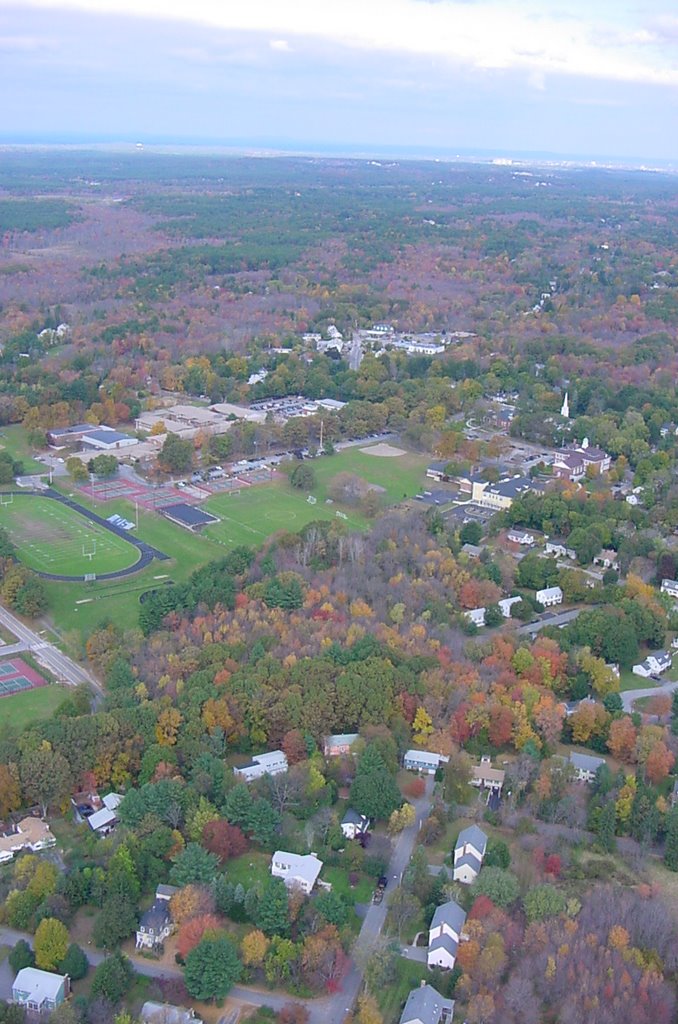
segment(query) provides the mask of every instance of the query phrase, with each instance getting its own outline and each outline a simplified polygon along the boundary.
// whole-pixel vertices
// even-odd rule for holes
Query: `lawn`
[[[68,696],[68,688],[54,684],[47,686],[28,690],[0,698],[0,714],[3,724],[9,724],[20,730],[37,721],[51,718],[57,708]]]
[[[123,538],[88,520],[72,509],[52,499],[40,496],[15,494],[0,500],[0,525],[6,529],[23,562],[32,569],[57,574],[76,575],[88,573],[109,573],[132,565],[139,559],[139,552]]]
[[[380,988],[375,994],[379,1007],[384,1019],[384,1024],[394,1024],[399,1018],[410,991],[418,987],[422,980],[431,981],[430,973],[426,965],[416,962],[411,962],[404,958],[400,958],[396,965],[396,977],[391,983]]]
[[[249,851],[241,856],[228,861],[225,867],[225,872],[227,879],[235,884],[242,884],[246,890],[257,883],[264,883],[270,876],[271,855],[253,851]]]
[[[321,876],[322,880],[331,883],[333,891],[346,899],[349,903],[370,903],[375,883],[374,879],[360,873],[356,886],[352,887],[349,881],[349,872],[341,866],[324,866]]]
[[[27,440],[26,431],[19,425],[3,426],[0,432],[0,444],[4,450],[8,451],[14,460],[20,460],[23,464],[24,474],[36,474],[47,475],[48,471],[45,465],[33,459],[33,450]]]
[[[374,484],[384,488],[386,500],[392,504],[417,494],[422,488],[425,482],[425,472],[430,459],[426,457],[407,452],[401,456],[393,457],[383,457],[367,454],[357,446],[351,446],[332,456],[324,456],[307,463],[312,467],[316,478],[316,485],[311,492],[322,502],[327,498],[327,486],[331,478],[342,472],[348,472],[360,476]]]

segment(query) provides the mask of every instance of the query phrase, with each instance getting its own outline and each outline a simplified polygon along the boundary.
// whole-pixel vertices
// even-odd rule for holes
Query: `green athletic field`
[[[34,495],[0,495],[0,526],[6,529],[22,561],[32,569],[55,574],[78,575],[90,573],[101,574],[116,571],[134,564],[139,558],[138,550],[122,538],[85,518],[73,510],[52,499]]]
[[[37,721],[51,718],[57,708],[69,696],[68,688],[55,684],[37,688],[4,697],[0,700],[0,711],[3,723],[10,725],[20,730]]]

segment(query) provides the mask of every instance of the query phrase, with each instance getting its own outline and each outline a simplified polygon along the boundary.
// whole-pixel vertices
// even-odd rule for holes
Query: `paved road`
[[[561,627],[576,619],[579,615],[582,609],[573,609],[559,613],[548,613],[547,616],[535,622],[520,627],[515,631],[519,635],[529,635],[534,636],[546,627],[551,626]]]
[[[627,713],[633,711],[633,703],[640,698],[660,695],[665,694],[671,694],[678,689],[678,681],[666,681],[666,682],[648,687],[629,690],[620,693],[624,709]]]
[[[28,650],[36,659],[41,664],[51,672],[58,681],[74,686],[86,683],[100,696],[103,692],[101,686],[91,674],[25,624],[19,618],[0,605],[0,623],[12,632],[22,644],[22,650]],[[4,655],[9,652],[9,648],[0,648],[0,654]]]

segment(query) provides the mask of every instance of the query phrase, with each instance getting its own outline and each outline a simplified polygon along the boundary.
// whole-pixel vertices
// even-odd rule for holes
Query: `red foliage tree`
[[[309,758],[304,738],[300,730],[293,729],[285,733],[281,745],[289,764],[292,765]]]
[[[231,858],[239,856],[248,849],[248,840],[239,827],[231,824],[222,819],[218,819],[209,822],[204,826],[202,836],[203,845],[210,852],[216,854],[223,863]]]
[[[182,924],[177,935],[177,952],[184,959],[201,941],[206,932],[217,931],[221,925],[216,915],[208,914],[191,918]]]

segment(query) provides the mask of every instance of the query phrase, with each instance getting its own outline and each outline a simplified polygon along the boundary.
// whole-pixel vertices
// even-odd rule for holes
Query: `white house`
[[[275,775],[288,771],[288,764],[286,756],[282,750],[273,751],[253,756],[250,764],[233,768],[234,773],[248,783],[266,774]]]
[[[518,544],[521,546],[533,547],[535,543],[535,536],[527,532],[522,532],[516,529],[508,531],[507,538],[509,542]]]
[[[110,793],[102,798],[103,807],[87,817],[85,819],[90,828],[99,835],[107,835],[114,829],[118,822],[116,811],[123,798],[120,794],[114,793]]]
[[[454,850],[453,880],[466,884],[470,884],[474,882],[480,871],[487,847],[487,836],[477,825],[472,825],[460,832]]]
[[[430,925],[427,958],[428,967],[439,967],[452,970],[456,961],[457,951],[466,919],[466,913],[454,900],[437,907]]]
[[[678,599],[678,581],[669,579],[663,579],[660,588],[661,592]]]
[[[370,819],[351,808],[348,808],[342,820],[340,827],[345,838],[353,840],[359,836],[366,834],[369,829],[370,823]]]
[[[516,604],[522,602],[522,597],[518,596],[511,597],[502,599],[498,602],[498,606],[505,618],[511,618],[511,608]]]
[[[38,818],[32,817],[26,817],[11,829],[5,833],[0,834],[0,864],[6,863],[12,860],[16,853],[26,850],[36,852],[54,846],[56,841],[46,822]]]
[[[451,1024],[454,1011],[454,1001],[442,997],[436,989],[422,980],[420,986],[410,992],[406,1003],[400,1018],[399,1024]]]
[[[602,758],[590,755],[571,752],[569,757],[569,761],[576,773],[577,781],[584,781],[589,783],[595,780],[596,773],[601,766],[606,764],[606,761]]]
[[[470,609],[464,612],[464,616],[472,623],[479,628],[485,626],[485,619],[486,607],[478,607],[480,608]]]
[[[576,553],[573,548],[568,547],[564,541],[554,540],[546,541],[544,550],[545,554],[561,558],[567,558],[571,560],[576,560]]]
[[[431,775],[435,774],[440,764],[449,762],[449,757],[428,751],[415,749],[410,749],[404,754],[403,765],[406,770],[418,771]]]
[[[476,787],[489,790],[501,794],[505,778],[505,770],[493,768],[491,764],[491,759],[489,755],[482,755],[480,765],[476,766],[472,766],[470,784]]]
[[[599,554],[594,557],[593,564],[601,567],[607,569],[619,570],[618,553],[612,549],[602,549]]]
[[[271,874],[275,877],[282,878],[288,888],[299,887],[305,894],[310,894],[315,885],[324,863],[314,854],[302,855],[278,850],[272,855]]]
[[[537,601],[545,607],[549,607],[561,604],[563,601],[563,594],[562,589],[558,586],[553,586],[536,591],[535,597]]]
[[[63,1003],[69,993],[69,980],[68,976],[45,971],[32,967],[25,967],[18,972],[12,986],[12,1002],[20,1005],[31,1011],[42,1013],[54,1010]]]
[[[656,651],[648,655],[643,662],[633,665],[632,672],[637,675],[645,678],[661,674],[671,668],[672,662],[672,656],[669,652],[663,651]]]

